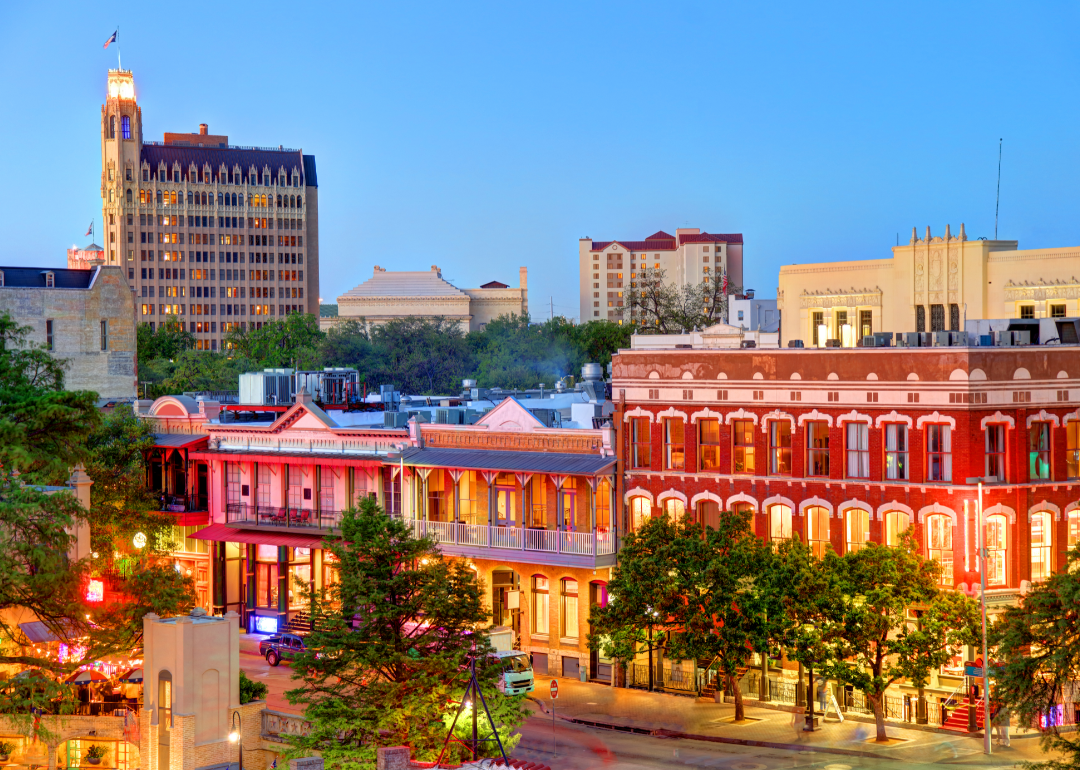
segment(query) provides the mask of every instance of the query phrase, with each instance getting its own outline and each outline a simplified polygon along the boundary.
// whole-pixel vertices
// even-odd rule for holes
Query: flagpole
[[[116,33],[116,40],[118,48],[117,47],[118,61],[118,69],[122,71],[122,67],[119,46],[119,37],[118,33],[119,29],[119,26],[117,26]]]

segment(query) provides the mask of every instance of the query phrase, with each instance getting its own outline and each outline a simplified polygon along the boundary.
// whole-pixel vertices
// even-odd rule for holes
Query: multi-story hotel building
[[[913,228],[909,243],[893,246],[890,258],[791,265],[782,267],[779,274],[778,304],[782,317],[782,341],[801,339],[806,346],[822,347],[832,338],[847,346],[857,345],[863,336],[878,332],[900,332],[965,331],[965,322],[980,319],[1026,319],[1080,317],[1080,247],[1019,250],[1017,241],[969,239],[962,223],[956,235],[947,225],[943,235],[932,236],[929,226],[921,239]]]
[[[145,140],[131,71],[109,70],[106,101],[101,110],[102,177],[101,188],[106,265],[122,266],[133,289],[137,321],[153,324],[180,321],[195,335],[198,349],[220,350],[225,333],[232,328],[256,328],[264,322],[293,312],[318,314],[319,258],[317,177],[314,157],[295,149],[229,146],[227,135],[210,135],[204,123],[196,134],[165,133],[163,142]]]
[[[923,555],[940,563],[942,586],[975,594],[981,581],[977,545],[982,536],[989,551],[986,570],[987,600],[992,609],[1016,601],[1030,585],[1065,567],[1067,551],[1080,543],[1080,359],[1075,346],[743,350],[663,349],[621,351],[614,359],[612,384],[620,433],[618,444],[624,474],[626,527],[633,530],[650,515],[692,516],[707,524],[728,509],[752,511],[757,533],[764,539],[800,537],[819,554],[829,547],[841,554],[871,542],[896,544],[903,530],[913,528]],[[931,690],[945,696],[963,682],[963,656],[960,651],[933,679]],[[985,528],[979,533],[976,477],[992,480],[983,485]]]
[[[661,230],[641,241],[614,240],[610,241],[595,241],[590,238],[579,239],[579,266],[580,322],[623,319],[624,295],[638,272],[646,270],[664,270],[666,282],[681,285],[701,282],[711,276],[727,274],[730,285],[735,289],[743,286],[743,236],[739,234],[711,234],[701,232],[699,228],[679,228],[673,236]]]

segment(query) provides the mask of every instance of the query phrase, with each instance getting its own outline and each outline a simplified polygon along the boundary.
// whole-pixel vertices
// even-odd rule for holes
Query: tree
[[[154,329],[146,322],[139,324],[137,328],[137,353],[138,363],[140,367],[156,358],[173,359],[183,351],[193,349],[195,345],[195,338],[193,334],[186,330],[185,325],[182,321],[160,322]]]
[[[884,720],[884,700],[887,688],[904,677],[917,687],[925,686],[930,671],[942,665],[949,658],[949,648],[974,641],[977,612],[974,602],[958,594],[945,595],[938,587],[939,565],[920,555],[910,529],[897,547],[868,543],[860,549],[840,556],[829,551],[823,559],[836,594],[824,622],[823,636],[827,652],[824,669],[827,675],[863,691],[874,711],[877,741],[888,741]],[[907,618],[908,608],[921,608],[925,611],[921,628]]]
[[[623,319],[633,326],[637,333],[651,333],[670,334],[687,333],[719,323],[727,323],[728,295],[740,293],[741,288],[729,284],[725,274],[712,274],[699,283],[688,283],[681,286],[666,280],[666,270],[645,268],[628,285],[628,290],[624,292]]]
[[[347,319],[335,324],[330,328],[321,344],[320,351],[321,363],[325,366],[357,367],[362,375],[366,375],[371,366],[375,364],[372,343],[364,319]]]
[[[319,347],[326,335],[320,330],[318,317],[309,314],[298,313],[287,315],[283,319],[263,321],[261,328],[243,329],[235,328],[226,334],[225,345],[241,356],[256,362],[262,367],[288,367],[304,370],[311,369],[319,365]]]
[[[1071,549],[1068,555],[1067,568],[1036,584],[1017,606],[1008,607],[988,631],[988,640],[1000,662],[994,674],[994,699],[1017,716],[1020,726],[1039,725],[1045,716],[1054,712],[1069,695],[1075,700],[1075,689],[1080,674],[1080,549]],[[1042,732],[1041,741],[1044,752],[1058,751],[1061,757],[1027,765],[1040,770],[1073,770],[1080,766],[1080,737],[1075,733],[1061,733],[1059,724],[1049,724]]]
[[[605,320],[591,321],[571,327],[570,336],[576,347],[578,356],[572,371],[580,371],[580,365],[586,363],[598,363],[605,367],[611,362],[612,356],[620,350],[630,348],[633,329],[629,324],[621,324]]]
[[[498,317],[487,324],[483,331],[470,333],[470,342],[476,356],[476,377],[481,387],[534,388],[543,381],[553,388],[555,381],[580,369],[578,350],[572,338],[574,327],[564,317],[557,317],[543,323],[531,323],[528,315],[512,314]]]
[[[236,391],[240,374],[261,366],[257,363],[238,355],[230,356],[225,352],[183,350],[173,359],[156,358],[140,368],[140,379],[151,384],[146,396],[152,398],[189,391]]]
[[[415,538],[403,522],[389,518],[373,500],[364,499],[359,509],[344,511],[340,539],[325,543],[337,563],[339,579],[327,596],[314,596],[310,605],[314,630],[308,638],[308,649],[297,656],[293,664],[294,678],[303,680],[301,686],[285,693],[291,703],[303,705],[311,727],[307,735],[291,737],[293,757],[319,752],[328,764],[345,770],[373,766],[377,746],[409,744],[416,759],[436,759],[446,734],[445,715],[456,711],[469,678],[469,658],[476,656],[478,680],[490,707],[504,720],[498,727],[507,747],[514,745],[509,732],[524,718],[519,696],[509,699],[495,690],[499,669],[486,657],[491,647],[478,628],[490,618],[483,606],[483,588],[475,573],[460,560],[442,558],[432,540]],[[450,760],[463,758],[459,746]],[[487,753],[497,751],[493,743]]]
[[[461,380],[471,369],[471,355],[465,336],[458,322],[444,317],[424,318],[411,317],[391,320],[373,327],[370,332],[372,355],[367,368],[372,384],[394,384],[400,392],[418,394],[456,394],[460,392]]]

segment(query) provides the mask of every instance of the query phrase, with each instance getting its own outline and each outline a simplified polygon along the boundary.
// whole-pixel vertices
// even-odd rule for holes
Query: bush
[[[264,698],[268,692],[268,688],[266,684],[261,682],[256,682],[248,678],[245,672],[242,669],[239,673],[239,683],[240,705],[246,704],[255,700]]]

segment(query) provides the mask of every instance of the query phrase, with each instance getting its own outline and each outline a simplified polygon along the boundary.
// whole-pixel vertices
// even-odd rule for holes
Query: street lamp
[[[243,770],[243,758],[242,731],[242,725],[239,712],[235,710],[232,715],[232,730],[228,736],[230,742],[237,743],[239,748],[239,761],[238,770]]]
[[[979,540],[980,578],[981,589],[980,597],[982,624],[984,730],[984,754],[988,755],[992,754],[991,739],[991,720],[989,698],[989,665],[987,637],[986,572],[987,564],[986,533],[983,500],[983,482],[997,482],[997,477],[972,477],[965,480],[969,484],[977,483],[978,487],[978,498],[977,507]]]

